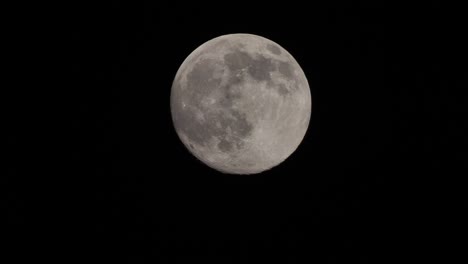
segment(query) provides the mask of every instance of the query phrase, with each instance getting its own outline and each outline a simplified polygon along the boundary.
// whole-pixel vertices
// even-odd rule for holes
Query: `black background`
[[[415,10],[385,6],[378,1],[357,1],[317,3],[284,3],[221,2],[210,4],[155,1],[132,3],[114,1],[105,4],[73,6],[64,11],[65,45],[61,55],[65,61],[61,92],[53,98],[60,105],[53,110],[61,115],[53,121],[59,126],[52,131],[54,159],[48,162],[52,168],[38,179],[39,173],[20,178],[20,173],[27,164],[17,160],[10,163],[8,181],[8,219],[17,239],[15,246],[41,244],[50,239],[56,242],[41,254],[58,256],[57,252],[67,252],[62,260],[78,259],[124,263],[379,263],[401,254],[415,252],[415,244],[430,244],[462,220],[463,211],[468,208],[461,181],[466,175],[466,98],[457,92],[466,88],[464,63],[462,17],[454,8],[444,12],[438,2],[429,2]],[[269,171],[257,175],[239,176],[222,174],[202,164],[185,149],[174,130],[170,114],[169,99],[172,82],[181,63],[198,46],[212,38],[228,33],[248,33],[260,35],[275,41],[289,51],[301,65],[309,81],[312,97],[312,114],[309,128],[302,144],[285,162]],[[448,226],[436,221],[441,215],[450,218]],[[9,140],[14,147],[20,137],[13,135]]]

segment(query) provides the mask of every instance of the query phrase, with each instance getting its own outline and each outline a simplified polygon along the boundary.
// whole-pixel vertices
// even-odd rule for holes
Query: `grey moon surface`
[[[256,174],[275,167],[285,160],[296,150],[306,134],[311,114],[311,93],[305,74],[298,63],[289,52],[275,42],[260,36],[249,34],[228,34],[209,40],[194,50],[183,62],[177,72],[172,86],[170,102],[173,124],[180,139],[188,150],[203,163],[220,172],[232,174]]]

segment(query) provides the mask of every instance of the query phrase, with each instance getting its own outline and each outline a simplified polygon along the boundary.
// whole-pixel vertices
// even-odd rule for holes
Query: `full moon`
[[[278,44],[266,38],[250,34],[228,34],[209,40],[194,50],[184,61],[177,72],[172,86],[170,102],[173,124],[180,139],[188,150],[203,163],[220,172],[232,174],[254,174],[268,170],[280,164],[295,151],[305,136],[311,116],[311,96],[308,82],[303,71],[291,54]]]

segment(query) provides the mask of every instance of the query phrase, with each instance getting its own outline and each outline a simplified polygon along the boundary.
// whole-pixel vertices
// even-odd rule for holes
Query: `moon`
[[[186,58],[178,70],[172,85],[170,102],[173,124],[180,139],[187,149],[199,160],[217,171],[230,174],[256,174],[270,169],[280,164],[296,150],[306,134],[311,114],[311,95],[309,85],[303,70],[293,56],[277,43],[260,36],[249,34],[230,34],[220,36],[203,43]]]

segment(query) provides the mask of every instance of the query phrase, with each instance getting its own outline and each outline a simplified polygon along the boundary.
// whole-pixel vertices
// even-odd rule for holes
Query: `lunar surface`
[[[297,148],[303,139],[308,127],[311,114],[311,96],[309,86],[304,73],[295,59],[284,48],[272,41],[259,36],[248,34],[231,34],[221,36],[208,41],[193,51],[181,65],[174,79],[171,92],[171,112],[175,129],[180,139],[190,152],[201,161],[212,168],[224,173],[237,174],[255,174],[275,167],[291,155]]]

